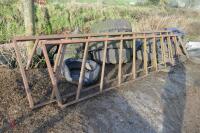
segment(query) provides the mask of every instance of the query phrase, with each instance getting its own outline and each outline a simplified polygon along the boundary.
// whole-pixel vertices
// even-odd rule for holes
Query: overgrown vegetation
[[[95,4],[89,4],[85,5],[68,3],[57,4],[48,2],[48,4],[44,7],[37,5],[35,5],[36,34],[49,34],[67,32],[71,31],[77,27],[83,32],[88,32],[91,25],[97,21],[101,20],[119,18],[123,18],[128,20],[132,23],[134,30],[138,31],[143,30],[153,30],[162,28],[167,27],[180,27],[187,30],[188,25],[192,26],[191,22],[192,23],[198,23],[199,13],[194,12],[190,11],[186,11],[179,9],[172,9],[160,7],[152,5],[162,1],[158,0],[149,0],[153,3],[147,6],[145,5],[132,6],[130,5],[125,7],[123,6],[106,6]],[[15,0],[13,1],[7,2],[7,4],[0,3],[0,43],[4,43],[9,41],[14,36],[19,35],[23,35],[25,30],[23,24],[23,12],[22,5],[19,0]],[[164,4],[166,0],[162,0]],[[195,13],[195,16],[191,15]]]

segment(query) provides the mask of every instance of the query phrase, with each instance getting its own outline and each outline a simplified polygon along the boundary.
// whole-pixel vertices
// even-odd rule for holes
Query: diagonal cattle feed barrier
[[[141,79],[142,78],[153,72],[157,72],[164,68],[168,67],[169,64],[174,65],[175,61],[181,57],[179,56],[184,56],[188,59],[188,55],[183,44],[180,36],[169,31],[154,31],[152,32],[138,32],[112,33],[90,34],[79,34],[75,35],[70,34],[62,35],[36,36],[29,36],[15,37],[13,40],[13,45],[15,49],[16,55],[26,92],[30,107],[31,109],[37,108],[57,101],[59,107],[65,107],[92,97],[116,88],[126,83]],[[52,84],[52,92],[51,99],[45,102],[37,104],[34,102],[31,90],[28,81],[26,71],[30,70],[30,65],[36,52],[37,47],[42,49],[42,56],[44,56],[48,71]],[[82,61],[79,78],[77,82],[77,89],[73,92],[71,92],[63,96],[60,91],[58,87],[58,82],[60,79],[63,64],[64,60],[63,55],[66,54],[62,52],[65,46],[70,44],[76,45],[80,44],[80,43],[84,45],[82,50],[83,54]],[[103,54],[101,66],[101,71],[99,83],[92,85],[88,86],[84,89],[84,77],[86,69],[86,63],[88,58],[89,46],[93,45],[99,42],[103,43]],[[121,43],[118,43],[119,58],[117,74],[114,79],[105,80],[106,58],[108,46],[109,42],[113,41],[118,41]],[[34,41],[34,46],[31,55],[28,59],[26,66],[23,66],[21,59],[21,57],[17,43],[23,41]],[[123,71],[123,66],[128,65],[122,61],[123,50],[123,46],[125,41],[131,41],[132,56],[131,63],[132,61],[131,72],[124,74]],[[137,67],[137,57],[136,55],[137,51],[136,44],[137,40],[141,40],[142,55],[143,57],[141,61],[143,67],[139,69]],[[58,47],[58,51],[55,60],[53,65],[50,60],[48,55],[47,48],[50,45],[54,45]],[[71,99],[65,101],[64,98]],[[107,87],[108,83],[111,86]],[[139,75],[138,73],[143,73]]]

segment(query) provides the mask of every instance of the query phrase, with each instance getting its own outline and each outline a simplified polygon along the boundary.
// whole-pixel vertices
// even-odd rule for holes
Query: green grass
[[[110,5],[126,5],[130,3],[130,2],[134,2],[138,0],[76,0],[76,2],[83,3],[95,3],[102,2],[103,4]],[[51,2],[56,3],[67,3],[71,1],[69,0],[55,0],[57,1],[53,0],[48,0],[49,3],[53,3]]]
[[[54,3],[50,3],[46,5],[46,9],[41,7],[37,5],[35,7],[36,34],[40,35],[41,34],[52,34],[75,30],[78,26],[83,33],[88,32],[92,24],[98,21],[108,19],[122,18],[127,20],[131,22],[134,30],[153,30],[157,28],[170,27],[186,27],[195,20],[195,21],[199,22],[200,14],[195,12],[193,16],[194,12],[190,12],[183,10],[157,7],[150,5],[146,6],[123,6],[119,5],[111,6],[101,6],[96,4],[90,5],[71,4],[65,1],[65,3],[56,4]],[[25,30],[23,24],[23,17],[22,4],[17,0],[14,1],[10,1],[10,3],[4,4],[0,3],[0,43],[5,43],[12,39],[13,36],[20,35],[25,35]],[[79,0],[83,2],[86,1],[91,1],[89,0]],[[117,1],[122,2],[122,0],[115,0]],[[106,1],[109,2],[111,2],[111,0]],[[177,19],[170,19],[175,18]]]
[[[59,33],[65,31],[70,31],[78,27],[84,32],[88,31],[91,25],[97,21],[103,20],[107,19],[122,18],[126,19],[132,22],[138,17],[142,14],[147,14],[150,9],[151,8],[141,9],[138,7],[128,7],[124,8],[123,6],[111,6],[101,7],[97,5],[91,6],[85,6],[66,4],[48,4],[45,9],[37,5],[35,7],[36,34],[46,34]],[[24,35],[23,16],[22,5],[18,2],[14,2],[7,5],[0,4],[0,43],[8,42],[13,36],[20,35]]]

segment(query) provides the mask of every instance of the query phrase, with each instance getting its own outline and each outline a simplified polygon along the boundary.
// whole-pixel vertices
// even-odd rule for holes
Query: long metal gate
[[[13,44],[22,77],[30,107],[33,109],[55,102],[62,108],[84,100],[89,98],[116,88],[126,83],[131,82],[142,78],[153,72],[157,72],[164,68],[168,67],[168,63],[175,66],[175,60],[179,59],[180,56],[184,56],[187,58],[189,57],[185,48],[181,37],[169,31],[154,31],[152,32],[136,32],[114,33],[88,34],[80,34],[74,35],[70,34],[62,35],[36,36],[29,36],[15,37],[13,40]],[[72,44],[77,45],[75,44],[82,43],[84,46],[82,61],[82,65],[78,85],[76,91],[69,93],[64,96],[61,96],[58,86],[58,82],[63,61],[63,54],[62,52],[65,45]],[[48,71],[52,84],[52,91],[51,100],[42,103],[36,104],[33,99],[27,77],[26,72],[30,69],[30,65],[37,48],[42,48],[42,52],[47,66]],[[104,47],[104,51],[103,60],[101,67],[101,71],[99,83],[96,84],[83,89],[83,81],[85,70],[85,66],[88,54],[89,46],[95,42],[103,42]],[[114,82],[114,85],[107,87],[105,85],[105,79],[104,81],[106,64],[105,62],[108,43],[112,41],[119,41],[119,54],[118,73],[116,77],[110,81],[106,81],[106,83]],[[126,74],[122,74],[122,53],[123,45],[124,41],[132,41],[132,69],[130,73]],[[26,66],[23,66],[20,51],[18,46],[18,42],[23,42],[26,41],[34,41],[34,46],[31,55],[28,59]],[[143,42],[143,58],[142,62],[143,64],[143,68],[137,71],[136,68],[136,40],[139,39]],[[54,66],[50,61],[47,50],[47,45],[56,45],[59,47],[57,55],[55,61]],[[149,64],[148,54],[149,50],[148,51],[147,45],[150,40],[152,52],[151,63]],[[161,61],[158,62],[157,52],[157,48],[158,42],[160,43],[161,57]],[[71,100],[63,101],[64,97],[71,98]],[[143,76],[137,76],[138,72],[143,72]],[[91,93],[84,93],[95,89],[96,90]],[[129,80],[123,80],[129,76]]]

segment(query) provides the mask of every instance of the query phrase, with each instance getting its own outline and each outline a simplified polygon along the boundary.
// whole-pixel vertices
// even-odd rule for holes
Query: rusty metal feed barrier
[[[165,69],[167,67],[167,63],[174,65],[175,61],[173,61],[181,56],[179,55],[183,55],[188,58],[187,52],[182,42],[181,37],[169,31],[155,31],[151,32],[142,32],[138,33],[134,32],[116,33],[89,34],[78,34],[76,35],[72,34],[60,35],[38,36],[31,36],[15,37],[13,40],[13,45],[16,53],[16,57],[18,62],[28,100],[29,102],[30,108],[34,109],[54,102],[57,102],[60,107],[62,108],[84,100],[89,98],[116,88],[126,83],[131,82],[142,78],[146,76],[150,73],[159,71],[163,68],[160,67],[161,64]],[[61,66],[63,62],[63,56],[62,51],[65,45],[72,44],[77,45],[75,44],[82,43],[85,45],[83,52],[83,60],[79,79],[78,86],[75,92],[72,92],[64,96],[61,96],[58,86],[58,82],[61,69],[60,65]],[[51,99],[45,102],[37,104],[34,103],[27,77],[26,72],[30,67],[31,62],[34,55],[38,47],[42,48],[43,56],[44,56],[48,71],[52,84],[52,92]],[[83,89],[83,81],[85,66],[87,58],[89,45],[92,45],[93,42],[104,42],[103,62],[101,68],[100,81],[101,82]],[[106,63],[105,62],[106,58],[106,54],[108,46],[108,42],[112,41],[119,41],[119,53],[118,74],[116,78],[106,82],[107,83],[111,82],[116,81],[114,86],[105,87],[105,79],[104,81]],[[122,72],[122,50],[124,41],[132,41],[132,62],[131,73],[125,74],[125,76]],[[25,41],[35,41],[34,46],[30,57],[28,58],[27,65],[23,66],[17,42],[23,42]],[[136,66],[136,40],[139,39],[143,41],[143,68],[137,71]],[[57,55],[53,67],[50,61],[47,50],[47,45],[53,45],[51,44],[59,46]],[[148,57],[147,44],[150,39],[152,42],[151,46],[152,50],[151,65],[148,64]],[[158,46],[158,42],[160,42],[161,56],[161,60],[162,61],[158,62],[157,51]],[[98,90],[87,95],[82,95],[82,93],[92,91],[94,88],[98,88]],[[63,101],[64,97],[74,97],[73,99],[68,101]],[[126,81],[122,80],[127,77],[130,77],[130,80]],[[137,76],[139,72],[145,73],[141,76]]]

